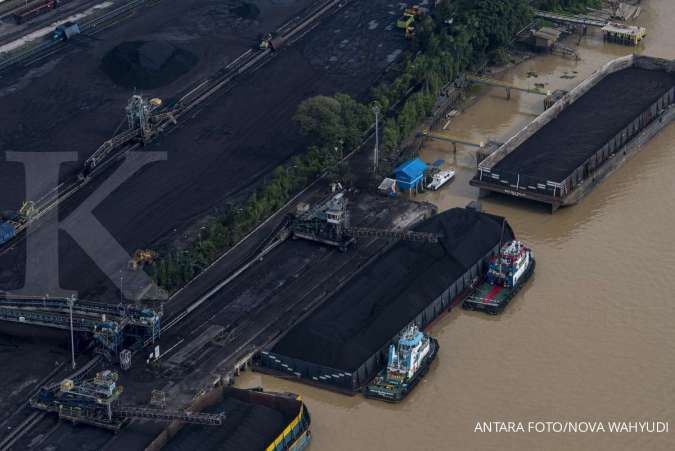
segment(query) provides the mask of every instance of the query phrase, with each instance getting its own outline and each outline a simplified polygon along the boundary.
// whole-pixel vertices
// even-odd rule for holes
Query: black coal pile
[[[584,95],[560,113],[558,117],[547,124],[494,166],[495,172],[528,175],[539,179],[561,182],[675,84],[675,73],[637,68],[629,68],[608,75]]]
[[[174,81],[189,71],[198,62],[198,57],[186,50],[167,42],[159,41],[134,41],[120,44],[107,53],[102,59],[102,69],[117,85],[127,88],[150,89],[161,87]]]
[[[225,412],[225,420],[221,426],[210,426],[186,425],[163,449],[174,451],[214,450],[232,451],[251,450],[263,450],[279,436],[292,419],[280,411],[258,404],[251,403],[236,399],[232,397],[227,397],[215,407],[206,410],[210,412]]]
[[[231,11],[235,14],[244,19],[250,20],[255,19],[259,16],[260,12],[259,8],[255,5],[251,3],[245,2],[239,6],[232,8]]]
[[[358,274],[339,292],[330,299],[316,312],[291,330],[273,349],[273,353],[336,369],[351,371],[356,370],[466,272],[503,239],[510,240],[514,234],[503,218],[478,212],[472,209],[455,208],[428,219],[414,230],[443,234],[442,245],[407,242],[399,242]]]

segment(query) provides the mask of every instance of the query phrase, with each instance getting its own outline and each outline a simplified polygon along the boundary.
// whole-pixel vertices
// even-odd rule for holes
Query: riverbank
[[[344,396],[256,374],[244,373],[236,383],[242,386],[264,385],[266,389],[300,391],[313,412],[314,448],[327,451],[347,449],[387,449],[395,451],[411,449],[520,450],[670,450],[675,416],[675,397],[670,389],[675,373],[671,345],[675,337],[675,312],[670,297],[669,273],[675,264],[670,226],[675,220],[675,199],[662,193],[670,191],[670,175],[675,168],[675,129],[672,125],[661,132],[579,204],[550,216],[547,209],[519,202],[487,198],[481,202],[485,211],[507,217],[520,238],[534,249],[537,259],[537,273],[500,318],[490,318],[456,309],[433,325],[430,333],[440,341],[440,353],[429,374],[403,404],[396,406]],[[605,43],[595,32],[583,38],[579,47],[579,62],[553,55],[540,55],[502,73],[504,80],[515,84],[546,83],[546,89],[571,89],[606,62],[634,51],[662,58],[675,58],[673,21],[675,5],[668,0],[645,0],[639,21],[651,33],[638,49]],[[463,139],[479,141],[489,137],[502,141],[544,111],[540,96],[516,93],[507,101],[501,89],[486,89],[477,101],[449,124],[448,133]],[[526,421],[628,420],[637,419],[670,421],[671,433],[474,433],[477,421]],[[464,205],[477,198],[477,190],[467,184],[474,171],[459,167],[455,180],[439,191],[417,196],[444,209]],[[426,142],[420,154],[427,162],[441,158],[452,163],[452,152],[446,143]],[[477,377],[498,379],[498,384],[471,384]],[[470,162],[471,150],[459,149],[457,159]]]

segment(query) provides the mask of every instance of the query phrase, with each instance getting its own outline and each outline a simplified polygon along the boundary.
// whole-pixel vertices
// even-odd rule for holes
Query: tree
[[[334,98],[325,96],[316,96],[305,100],[300,104],[294,117],[294,119],[299,125],[302,132],[308,139],[311,144],[322,145],[331,144],[337,142],[344,133],[343,126],[343,122],[341,114],[342,106],[339,101]]]

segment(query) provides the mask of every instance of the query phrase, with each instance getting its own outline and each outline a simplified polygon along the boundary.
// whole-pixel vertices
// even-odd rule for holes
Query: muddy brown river
[[[545,208],[501,198],[482,200],[483,210],[506,216],[520,238],[533,248],[538,262],[536,274],[501,317],[493,318],[456,309],[436,322],[429,331],[441,342],[440,354],[426,378],[402,404],[395,405],[337,394],[248,372],[238,379],[238,386],[262,385],[269,390],[292,391],[303,395],[313,416],[313,450],[598,450],[675,450],[675,274],[675,125],[669,125],[637,155],[577,205],[550,215]],[[442,133],[475,141],[491,139],[501,142],[543,110],[542,96],[514,93],[509,102],[502,91],[494,88],[478,98],[475,104],[453,119]],[[518,85],[545,83],[545,89],[572,88],[607,60],[632,52],[633,48],[604,43],[598,32],[584,38],[579,45],[580,62],[555,56],[536,57],[498,75]],[[474,158],[470,149],[458,149],[456,161],[448,144],[428,143],[421,152],[426,162],[440,158],[458,167],[458,178],[439,191],[421,197],[445,208],[464,205],[478,194],[468,183]],[[638,23],[648,28],[648,36],[637,51],[654,56],[675,58],[675,0],[645,0]],[[669,421],[669,432],[527,432],[529,422],[602,422],[606,430],[610,421]],[[477,422],[523,422],[526,432],[477,432]]]

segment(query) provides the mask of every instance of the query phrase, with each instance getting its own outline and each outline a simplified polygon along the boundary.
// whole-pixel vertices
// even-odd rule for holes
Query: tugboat
[[[453,178],[455,174],[455,170],[449,169],[447,170],[440,171],[432,176],[432,181],[427,185],[427,189],[436,191],[442,186]]]
[[[420,331],[416,324],[412,323],[405,328],[401,334],[397,344],[393,344],[389,346],[387,366],[366,387],[365,396],[390,402],[400,402],[414,387],[424,375],[437,354],[439,346],[437,340]]]
[[[463,308],[469,310],[476,310],[485,312],[489,314],[496,315],[502,312],[511,300],[533,273],[536,264],[532,251],[519,241],[513,239],[502,246],[499,254],[492,258],[489,265],[489,269],[485,278],[482,283],[478,284],[473,294],[463,302]]]

